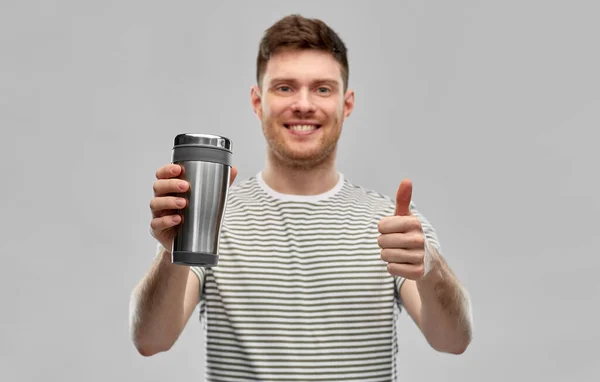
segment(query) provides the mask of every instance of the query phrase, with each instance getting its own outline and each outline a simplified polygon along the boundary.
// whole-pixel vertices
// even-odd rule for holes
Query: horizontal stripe
[[[209,338],[224,340],[237,341],[238,336],[243,339],[244,342],[266,342],[270,344],[285,343],[292,341],[311,343],[314,342],[314,336],[283,336],[256,335],[236,333],[225,333],[218,331],[214,331],[208,334]],[[368,334],[350,334],[322,335],[318,337],[325,338],[329,341],[346,341],[379,340],[383,339],[391,341],[389,333],[385,332],[386,333]]]
[[[349,265],[358,262],[362,263],[354,269],[360,269],[364,266],[384,265],[379,250],[375,251],[369,247],[370,251],[365,254],[365,251],[361,250],[341,251],[337,253],[330,251],[327,253],[308,254],[288,253],[282,256],[281,252],[275,251],[257,252],[252,249],[240,247],[236,250],[232,251],[230,246],[223,245],[220,249],[219,267],[212,269],[218,272],[231,272],[236,271],[230,267],[236,265],[245,265],[251,267],[258,265],[270,267],[274,269],[281,269],[282,265],[289,267],[297,267],[294,269],[307,270],[320,268],[331,269],[331,265]]]
[[[227,242],[244,245],[254,244],[263,245],[277,245],[286,244],[292,242],[308,246],[325,243],[330,243],[335,244],[353,242],[351,243],[361,242],[368,244],[377,243],[377,237],[380,236],[369,232],[365,233],[363,229],[358,230],[354,233],[347,233],[341,234],[339,229],[326,227],[328,231],[320,230],[315,230],[315,232],[297,232],[292,233],[288,231],[274,232],[272,230],[258,231],[251,235],[243,235],[237,234],[228,236]]]
[[[287,330],[279,328],[271,328],[267,330],[255,330],[237,326],[235,330],[228,326],[218,327],[214,326],[211,328],[214,333],[221,333],[225,335],[231,334],[234,335],[259,337],[264,336],[268,337],[273,336],[288,336],[298,338],[302,338],[304,337],[314,339],[316,337],[325,337],[343,335],[372,335],[389,334],[388,329],[384,326],[366,328],[362,326],[354,328],[351,328],[323,330],[316,328],[309,331],[296,329],[294,330]]]
[[[390,366],[388,361],[381,361],[376,364],[370,365],[340,365],[336,367],[330,367],[292,366],[280,368],[271,367],[269,368],[252,365],[252,368],[243,365],[227,364],[211,362],[210,367],[212,371],[219,370],[225,372],[241,372],[255,370],[266,375],[277,375],[279,376],[292,374],[299,377],[305,375],[313,375],[336,374],[336,375],[353,373],[363,374],[371,372],[388,370]]]
[[[352,272],[336,272],[313,274],[309,274],[299,277],[294,272],[292,275],[286,274],[262,273],[248,273],[240,271],[233,273],[224,273],[214,277],[218,277],[220,283],[226,284],[226,280],[233,280],[239,282],[239,280],[252,281],[281,281],[280,285],[290,286],[294,284],[303,283],[309,283],[313,286],[320,285],[327,282],[334,281],[341,281],[346,283],[361,280],[384,280],[389,281],[391,276],[384,268],[380,267],[378,270],[370,272],[360,272],[356,271]]]
[[[241,373],[213,371],[210,367],[207,371],[207,375],[210,377],[210,381],[235,381],[239,382],[241,377],[245,381],[259,381],[263,382],[272,381],[286,381],[311,380],[322,381],[323,377],[318,374],[320,373],[315,372],[316,375],[311,375],[299,374],[296,372],[291,372],[287,375],[275,374],[261,374],[259,378],[251,375]],[[327,375],[326,379],[327,381],[362,382],[372,381],[368,377],[380,377],[391,374],[389,372],[381,371],[382,372],[348,374],[336,372],[332,372],[333,376]]]
[[[381,276],[376,278],[372,277],[371,278],[367,277],[366,278],[356,277],[341,279],[337,279],[318,282],[309,282],[300,280],[296,281],[292,281],[286,280],[286,287],[292,286],[299,287],[304,287],[309,285],[313,288],[318,289],[319,287],[334,286],[342,287],[346,286],[348,287],[360,285],[369,286],[379,285],[380,287],[387,286],[386,283],[391,282],[390,276]],[[282,288],[282,280],[261,280],[257,278],[252,279],[238,280],[237,283],[235,278],[223,278],[219,277],[219,283],[223,285],[248,285],[266,287],[270,286]],[[213,282],[214,278],[208,279],[206,281]]]
[[[336,351],[325,351],[303,354],[291,353],[286,355],[279,352],[256,354],[252,355],[253,362],[260,362],[269,363],[276,365],[281,363],[285,364],[289,362],[307,363],[314,362],[332,362],[336,361],[343,362],[359,362],[364,360],[383,359],[389,356],[389,347],[385,346],[378,351],[366,351],[349,353]],[[248,355],[245,350],[240,350],[240,348],[232,349],[231,347],[222,349],[212,346],[211,349],[215,362],[219,360],[230,361],[231,363],[244,364],[248,362]]]
[[[225,303],[231,308],[242,309],[249,308],[260,309],[260,307],[279,306],[281,310],[291,310],[287,308],[301,310],[314,311],[321,310],[320,307],[325,307],[324,311],[338,309],[367,307],[368,306],[372,308],[379,306],[383,307],[388,306],[394,301],[391,296],[374,295],[369,297],[362,296],[358,298],[347,297],[343,298],[328,298],[308,300],[302,299],[300,292],[287,297],[279,298],[252,297],[241,294],[234,297],[230,296],[218,296],[220,297],[207,296],[206,300],[208,304],[218,304]]]
[[[266,219],[273,219],[277,220],[289,217],[296,218],[303,217],[310,221],[321,219],[328,219],[335,218],[336,224],[341,221],[355,220],[358,222],[371,221],[374,219],[373,214],[369,211],[359,207],[342,209],[338,208],[298,208],[294,209],[288,208],[283,209],[267,208],[263,206],[257,206],[253,209],[247,206],[237,212],[231,212],[228,216],[228,224],[237,221],[249,221],[253,220],[262,221]],[[391,208],[389,212],[394,212]]]
[[[314,350],[319,349],[330,349],[355,347],[378,346],[384,346],[392,341],[391,336],[386,339],[363,340],[359,341],[350,339],[350,340],[339,341],[317,342],[313,341],[312,343],[294,342],[294,350],[305,349],[310,349]],[[289,348],[288,344],[282,341],[276,342],[267,342],[259,341],[253,342],[243,337],[244,344],[243,348],[251,348],[255,350],[260,349],[266,349],[277,350]],[[234,341],[217,337],[211,334],[209,334],[207,338],[207,342],[214,345],[219,345],[240,346],[238,341]]]
[[[387,382],[391,381],[390,376],[386,374],[382,374],[379,376],[369,377],[349,378],[348,376],[336,377],[327,377],[327,381],[331,381],[333,382],[337,381],[350,382]],[[225,376],[218,374],[212,374],[207,372],[210,382],[240,382],[240,377],[231,377]],[[266,382],[270,381],[262,377],[259,379],[255,377],[244,377],[243,381],[255,381]],[[292,376],[288,379],[282,379],[270,380],[273,381],[298,381]]]
[[[380,269],[386,265],[380,257],[372,255],[367,258],[361,258],[355,255],[331,256],[328,255],[326,259],[318,256],[314,257],[314,261],[306,261],[298,262],[298,259],[293,255],[289,255],[288,259],[284,260],[276,258],[273,253],[266,255],[258,255],[250,256],[239,254],[227,256],[221,256],[219,262],[222,267],[212,270],[221,273],[230,273],[239,268],[243,269],[248,268],[259,271],[257,273],[271,270],[275,273],[281,273],[286,271],[293,272],[302,272],[308,274],[316,274],[316,271],[320,271],[324,270],[329,273],[336,269],[358,269],[369,271],[376,269]],[[332,269],[331,262],[335,262],[335,267]]]
[[[253,358],[255,354],[264,356],[271,355],[280,355],[284,354],[300,356],[306,355],[325,354],[365,354],[377,352],[390,352],[390,344],[387,345],[380,345],[368,346],[364,345],[359,348],[351,348],[344,345],[336,347],[324,348],[302,348],[280,347],[275,350],[268,348],[253,348],[251,353]],[[209,352],[215,350],[226,352],[233,352],[237,351],[241,354],[248,354],[248,348],[239,346],[228,346],[207,342],[207,348]],[[391,337],[389,343],[391,343],[393,339]]]
[[[248,328],[250,324],[256,324],[255,327],[262,328],[269,330],[268,325],[273,324],[279,325],[278,329],[286,329],[294,327],[313,330],[318,329],[318,325],[323,325],[323,329],[327,328],[326,324],[339,323],[341,327],[345,327],[350,330],[352,324],[359,326],[362,324],[367,324],[373,321],[380,322],[390,322],[389,315],[393,313],[393,309],[387,308],[376,308],[359,310],[363,315],[351,314],[359,309],[348,310],[346,315],[340,308],[335,312],[322,312],[318,311],[311,314],[303,314],[297,311],[286,314],[280,311],[276,313],[270,312],[272,314],[253,314],[230,308],[226,310],[227,314],[234,314],[236,318],[232,318],[221,312],[212,312],[214,319],[220,314],[223,315],[224,323],[231,324],[235,324],[240,327]],[[208,304],[206,309],[217,310],[213,305]],[[271,311],[269,305],[260,307],[266,311]],[[219,325],[222,323],[214,323],[214,325]]]
[[[386,264],[382,261],[378,260],[372,264],[366,265],[361,262],[360,264],[350,265],[345,264],[336,265],[334,269],[324,266],[314,268],[304,269],[307,267],[290,266],[286,268],[282,266],[277,267],[255,266],[250,268],[250,264],[245,265],[240,262],[228,262],[225,260],[226,265],[239,265],[239,269],[251,269],[253,274],[259,274],[264,276],[265,278],[272,277],[272,279],[289,280],[290,277],[294,276],[306,281],[313,281],[319,278],[327,277],[330,278],[340,278],[342,279],[356,275],[363,275],[367,276],[372,275],[390,277],[386,268]],[[243,277],[242,273],[230,273],[237,276]],[[219,272],[219,276],[231,274],[224,272]],[[361,273],[356,273],[358,268]]]
[[[255,288],[246,288],[242,285],[231,285],[224,288],[220,288],[220,296],[224,299],[231,297],[239,296],[245,299],[249,299],[257,297],[269,297],[275,299],[289,299],[291,295],[302,293],[302,297],[303,301],[310,301],[331,298],[351,298],[357,300],[379,296],[384,296],[389,299],[389,291],[381,288],[381,284],[377,284],[376,287],[351,288],[333,289],[320,292],[311,291],[310,295],[306,296],[307,292],[306,288],[290,288],[286,287],[284,292],[280,289],[273,289],[257,287]]]
[[[226,304],[226,311],[221,304],[208,302],[206,305],[214,314],[225,312],[235,314],[235,318],[230,318],[230,322],[244,322],[259,319],[264,319],[281,320],[278,322],[300,322],[305,323],[326,322],[334,320],[341,322],[364,322],[366,317],[369,320],[382,317],[383,314],[392,314],[391,302],[387,302],[378,304],[355,304],[350,303],[346,305],[338,304],[330,307],[326,305],[315,307],[308,307],[304,306],[295,308],[290,305],[288,310],[273,304],[255,304],[243,306],[232,305]],[[353,312],[362,312],[361,316],[362,320],[357,319],[357,315]],[[251,306],[255,311],[249,310]],[[260,313],[261,310],[266,313]]]
[[[258,329],[263,331],[267,331],[275,325],[280,329],[307,331],[315,330],[340,329],[350,330],[353,328],[373,328],[382,325],[390,324],[391,320],[388,315],[377,316],[365,318],[364,316],[360,319],[345,316],[327,317],[321,317],[313,319],[308,323],[306,319],[302,320],[290,320],[277,317],[261,318],[259,322],[255,318],[245,317],[240,317],[232,318],[222,314],[220,322],[218,314],[211,314],[213,320],[208,324],[215,327],[224,326],[228,326],[233,323],[238,326],[247,330],[252,329]]]

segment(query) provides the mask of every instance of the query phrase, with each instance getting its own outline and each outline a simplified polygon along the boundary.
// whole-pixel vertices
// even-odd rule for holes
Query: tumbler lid
[[[222,149],[229,151],[233,150],[232,149],[232,143],[230,139],[221,136],[208,134],[204,134],[184,133],[185,134],[180,134],[175,137],[174,142],[174,147],[183,146],[207,146]]]

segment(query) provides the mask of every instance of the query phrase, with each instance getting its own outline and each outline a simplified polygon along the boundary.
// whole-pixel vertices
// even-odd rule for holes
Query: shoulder
[[[343,203],[350,205],[354,208],[359,208],[368,213],[372,216],[378,219],[384,216],[388,216],[394,213],[395,205],[395,201],[389,196],[376,190],[353,182],[348,179],[345,179],[343,188],[339,194],[339,196]]]
[[[260,191],[259,185],[257,181],[255,176],[251,176],[251,177],[237,181],[229,187],[228,194],[228,203],[236,204],[237,203],[243,202],[250,198],[254,198]]]
[[[396,205],[395,198],[370,188],[354,183],[347,179],[345,179],[345,184],[344,189],[348,191],[344,194],[344,198],[350,202],[356,203],[370,210],[370,212],[378,218],[385,216],[389,216],[394,214]],[[427,229],[434,230],[430,223],[421,211],[417,207],[413,199],[411,200],[410,205],[411,212],[420,219]]]
[[[343,194],[346,199],[360,200],[376,207],[385,208],[389,208],[395,206],[394,200],[390,196],[373,189],[353,182],[345,177],[343,190],[346,191]]]

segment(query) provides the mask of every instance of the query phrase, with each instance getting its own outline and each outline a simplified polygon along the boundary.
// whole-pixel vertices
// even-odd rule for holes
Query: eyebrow
[[[336,86],[340,86],[337,80],[329,78],[321,78],[311,81],[312,84],[328,84]],[[297,80],[293,78],[281,77],[277,77],[272,79],[269,83],[270,84],[284,82],[296,84],[299,82]]]

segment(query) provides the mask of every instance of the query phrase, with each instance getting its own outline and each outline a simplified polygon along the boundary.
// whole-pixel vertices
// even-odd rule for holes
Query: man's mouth
[[[286,128],[295,132],[310,132],[315,130],[321,127],[321,125],[319,124],[283,124]]]

